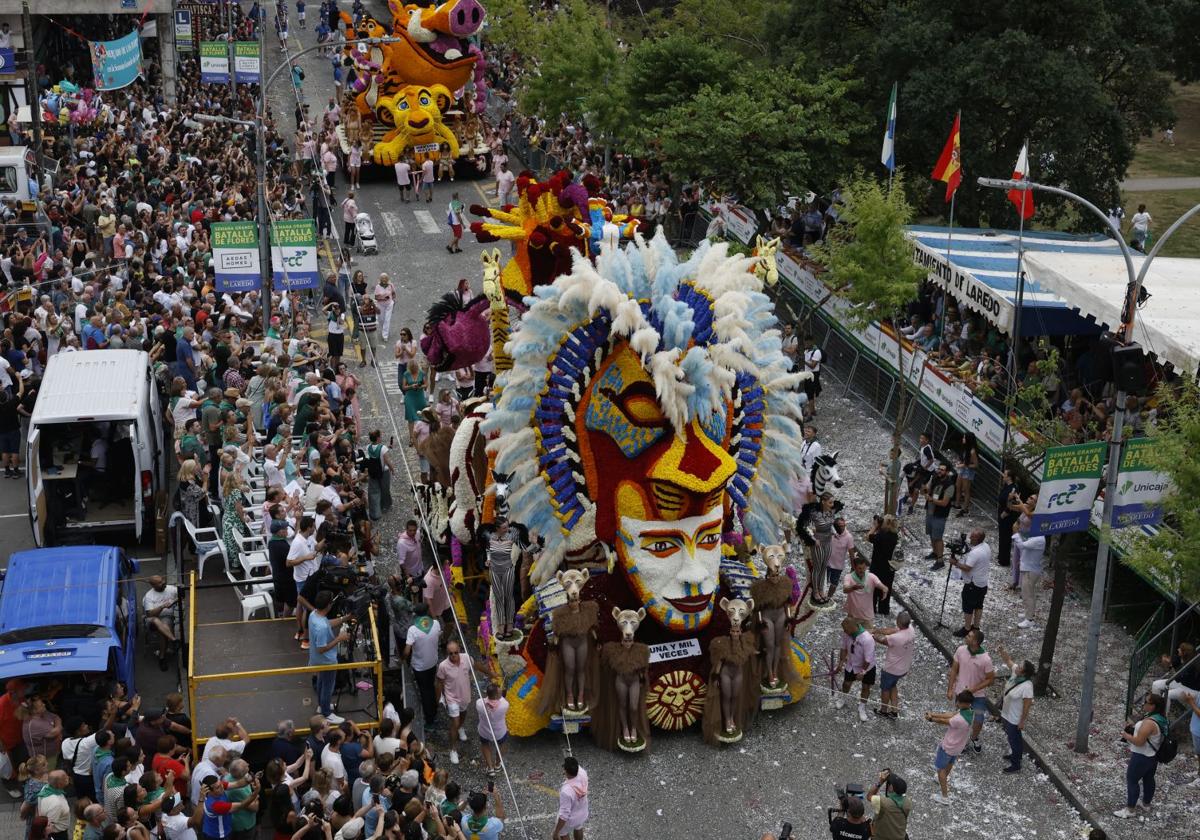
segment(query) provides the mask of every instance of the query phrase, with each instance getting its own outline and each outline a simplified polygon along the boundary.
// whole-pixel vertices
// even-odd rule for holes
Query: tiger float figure
[[[722,551],[722,533],[739,529],[764,545],[776,543],[780,523],[790,516],[789,482],[801,471],[798,384],[802,377],[790,373],[772,309],[751,258],[730,257],[725,246],[704,243],[682,264],[661,234],[620,249],[604,249],[595,265],[577,252],[570,272],[535,290],[509,345],[514,367],[501,378],[499,398],[481,424],[498,472],[508,477],[510,518],[542,536],[545,543],[531,570],[537,601],[534,619],[520,652],[525,668],[508,685],[510,731],[526,736],[550,724],[538,701],[552,630],[548,623],[560,569],[588,568],[591,573],[579,597],[598,602],[598,643],[621,639],[613,610],[645,610],[636,640],[651,646],[645,697],[650,722],[661,729],[683,729],[703,718],[710,671],[709,644],[730,634],[730,618],[717,602],[749,598],[749,586],[765,572],[753,559],[742,563]],[[785,641],[787,702],[797,702],[807,690],[811,668],[807,651],[790,635]],[[799,599],[799,634],[814,620],[811,579]]]

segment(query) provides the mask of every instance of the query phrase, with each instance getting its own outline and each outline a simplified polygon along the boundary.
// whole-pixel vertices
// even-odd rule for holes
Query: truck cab
[[[137,631],[137,597],[134,577],[138,570],[137,562],[115,547],[89,545],[23,551],[11,555],[0,589],[0,684],[15,676],[28,680],[75,675],[107,675],[124,683],[131,697],[135,689],[134,655]]]

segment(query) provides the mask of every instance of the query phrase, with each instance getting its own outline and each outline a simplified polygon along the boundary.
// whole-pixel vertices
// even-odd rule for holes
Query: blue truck
[[[136,561],[116,547],[85,545],[20,551],[11,555],[0,589],[0,685],[14,677],[29,679],[100,673],[125,683],[131,697],[135,689],[134,659],[137,631]]]

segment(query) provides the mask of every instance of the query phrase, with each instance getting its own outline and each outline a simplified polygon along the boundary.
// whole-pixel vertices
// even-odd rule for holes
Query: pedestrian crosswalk
[[[379,372],[383,374],[383,388],[384,394],[393,397],[404,397],[404,392],[400,390],[400,362],[396,361],[379,361]]]

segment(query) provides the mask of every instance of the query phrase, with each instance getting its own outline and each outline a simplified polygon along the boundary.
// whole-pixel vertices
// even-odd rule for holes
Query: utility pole
[[[270,325],[272,302],[272,280],[271,255],[269,239],[270,229],[266,198],[266,146],[265,142],[266,126],[266,84],[267,78],[265,64],[266,55],[264,29],[261,18],[256,23],[259,46],[259,95],[257,128],[255,132],[256,138],[256,171],[258,186],[259,248],[262,277],[262,328],[265,339]]]
[[[23,46],[26,58],[26,74],[33,140],[35,165],[40,167],[42,156],[42,147],[43,141],[41,120],[40,93],[37,75],[37,67],[34,55],[32,27],[28,2],[22,2],[22,24]]]
[[[228,84],[232,103],[231,107],[236,107],[235,50],[235,39],[232,10],[233,6],[233,0],[226,0],[227,40]]]

